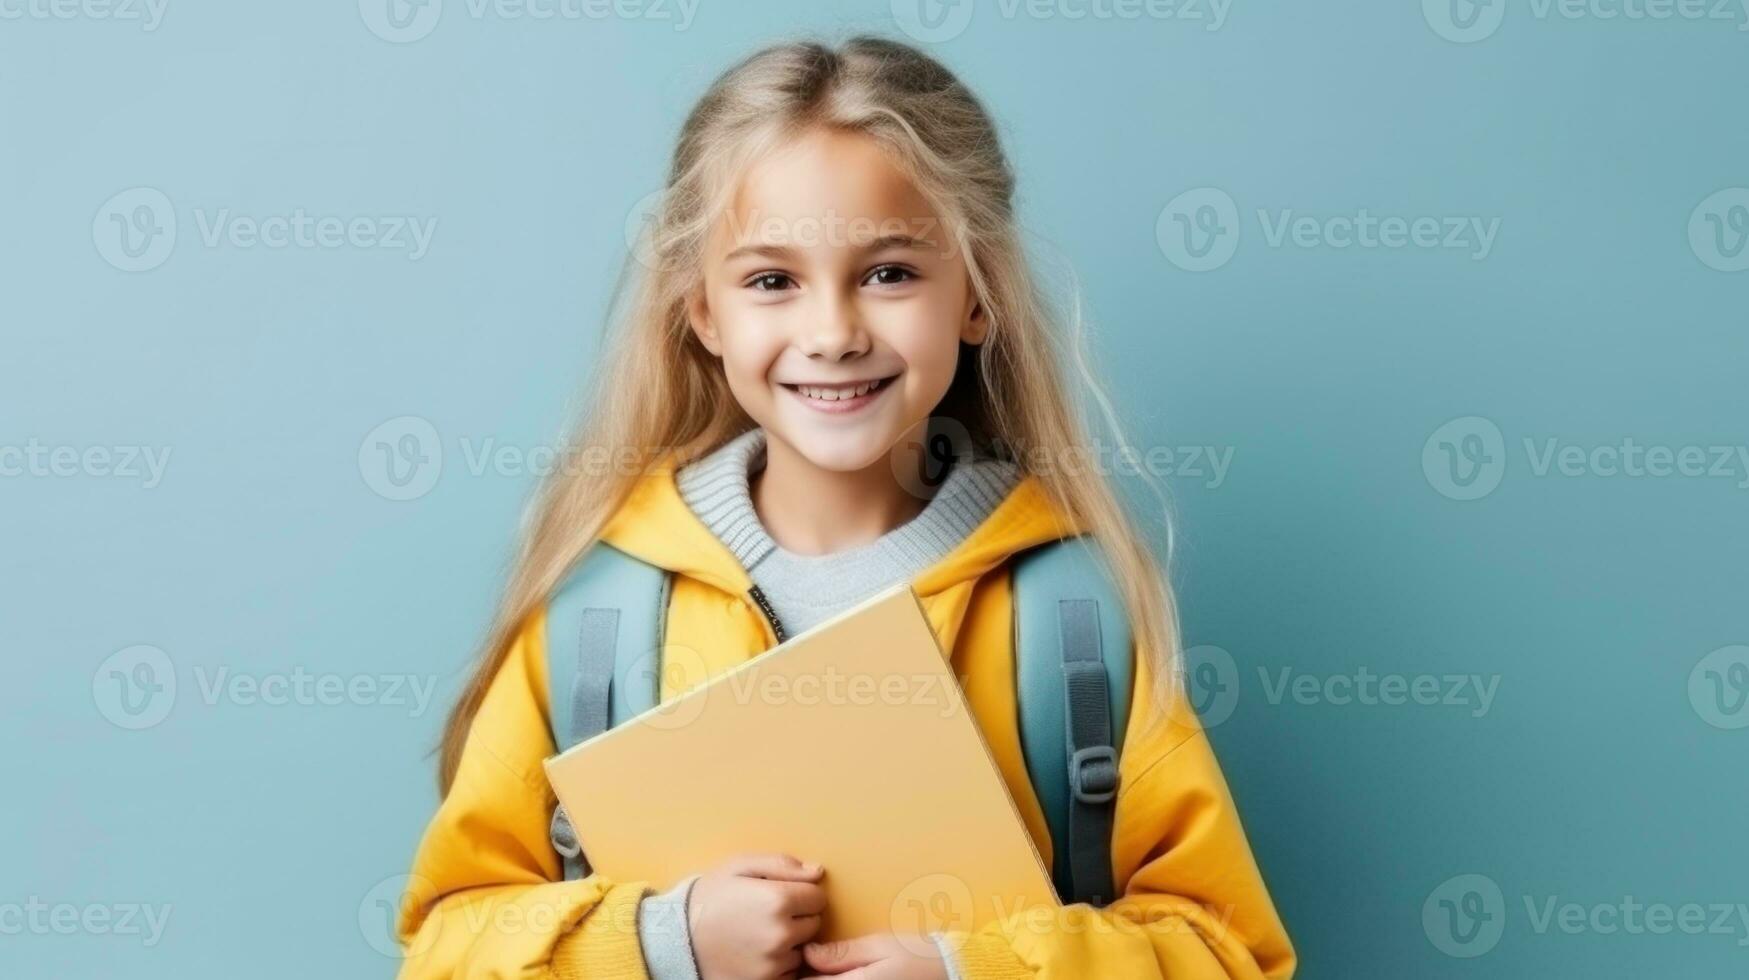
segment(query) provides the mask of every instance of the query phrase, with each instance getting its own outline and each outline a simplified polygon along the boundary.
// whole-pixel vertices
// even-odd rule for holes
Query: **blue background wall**
[[[1749,912],[1684,935],[1682,906],[1749,903],[1742,829],[1749,753],[1748,456],[1749,200],[1749,15],[1602,18],[1594,8],[1377,3],[1184,5],[1168,16],[1006,16],[996,0],[948,8],[937,35],[904,3],[704,3],[690,15],[540,19],[449,0],[397,30],[375,2],[265,5],[174,0],[147,21],[16,0],[0,33],[0,637],[0,954],[7,976],[386,976],[395,970],[382,908],[435,803],[429,749],[485,619],[532,476],[521,465],[477,465],[483,447],[550,445],[595,344],[607,284],[690,100],[730,60],[791,30],[913,32],[988,100],[1018,167],[1028,228],[1081,276],[1094,351],[1139,447],[1215,446],[1230,467],[1168,477],[1182,526],[1177,568],[1196,687],[1261,863],[1311,978],[1736,974],[1749,957]],[[432,232],[428,245],[244,246],[230,235],[298,211],[389,234],[408,215]],[[1455,247],[1339,245],[1362,213],[1477,223]],[[1725,446],[1724,475],[1627,475],[1594,448],[1668,451]],[[64,933],[38,905],[119,917],[127,905],[170,909],[160,936],[89,923]],[[432,461],[401,486],[369,445],[406,436]],[[1452,674],[1464,703],[1363,703]],[[309,685],[280,705],[215,680]],[[162,471],[84,453],[93,447],[171,454]]]

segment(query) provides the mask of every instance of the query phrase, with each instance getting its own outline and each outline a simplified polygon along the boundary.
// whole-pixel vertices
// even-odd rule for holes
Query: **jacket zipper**
[[[748,595],[754,602],[771,626],[777,642],[781,644],[787,637],[787,632],[782,625],[768,599],[758,586],[754,585],[749,590]]]

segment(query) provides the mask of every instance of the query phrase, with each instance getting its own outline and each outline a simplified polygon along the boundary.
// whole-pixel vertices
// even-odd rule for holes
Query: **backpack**
[[[1124,605],[1099,561],[1092,536],[1080,535],[1037,546],[1015,556],[1012,573],[1018,721],[1027,771],[1048,823],[1053,845],[1053,882],[1063,902],[1105,905],[1115,898],[1110,847],[1121,750],[1132,686],[1131,633]],[[556,747],[563,750],[658,705],[660,660],[670,587],[669,573],[598,541],[549,598],[546,623],[550,721]],[[585,877],[591,870],[561,805],[555,810],[550,827],[553,847],[563,859],[566,879]],[[769,606],[755,589],[754,596],[769,615]]]

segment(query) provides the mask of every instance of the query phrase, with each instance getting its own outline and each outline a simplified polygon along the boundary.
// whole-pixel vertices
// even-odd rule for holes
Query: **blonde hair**
[[[982,447],[995,447],[1039,479],[1050,500],[1093,532],[1123,595],[1138,648],[1149,659],[1158,708],[1178,695],[1178,626],[1170,585],[1142,535],[1102,476],[1090,477],[1067,461],[1091,453],[1083,420],[1056,366],[1072,362],[1122,451],[1127,449],[1108,401],[1087,372],[1076,309],[1070,343],[1058,334],[1059,319],[1034,285],[1013,213],[1014,178],[991,120],[976,97],[937,61],[904,43],[858,35],[835,47],[811,39],[779,44],[753,54],[718,77],[685,120],[640,263],[629,258],[616,288],[609,323],[618,325],[594,366],[582,415],[568,436],[568,451],[607,446],[619,453],[661,450],[689,460],[716,447],[755,424],[733,398],[720,366],[688,326],[687,298],[702,280],[701,257],[713,217],[726,209],[743,167],[814,126],[860,133],[876,141],[933,205],[966,264],[989,324],[982,344],[963,347],[961,368],[934,417],[947,419]],[[471,722],[520,628],[592,544],[656,457],[647,454],[637,466],[558,466],[543,482],[527,516],[512,570],[474,673],[447,721],[440,748],[439,788],[448,793]],[[1141,477],[1165,512],[1165,494],[1144,469]]]

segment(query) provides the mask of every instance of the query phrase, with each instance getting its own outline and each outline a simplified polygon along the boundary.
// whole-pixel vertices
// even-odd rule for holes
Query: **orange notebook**
[[[870,932],[912,933],[973,928],[1036,906],[1059,904],[1050,879],[912,588],[901,583],[672,700],[545,761],[547,774],[595,871],[617,880],[646,880],[662,890],[739,852],[782,852],[824,865],[828,904],[819,939],[849,938]]]

